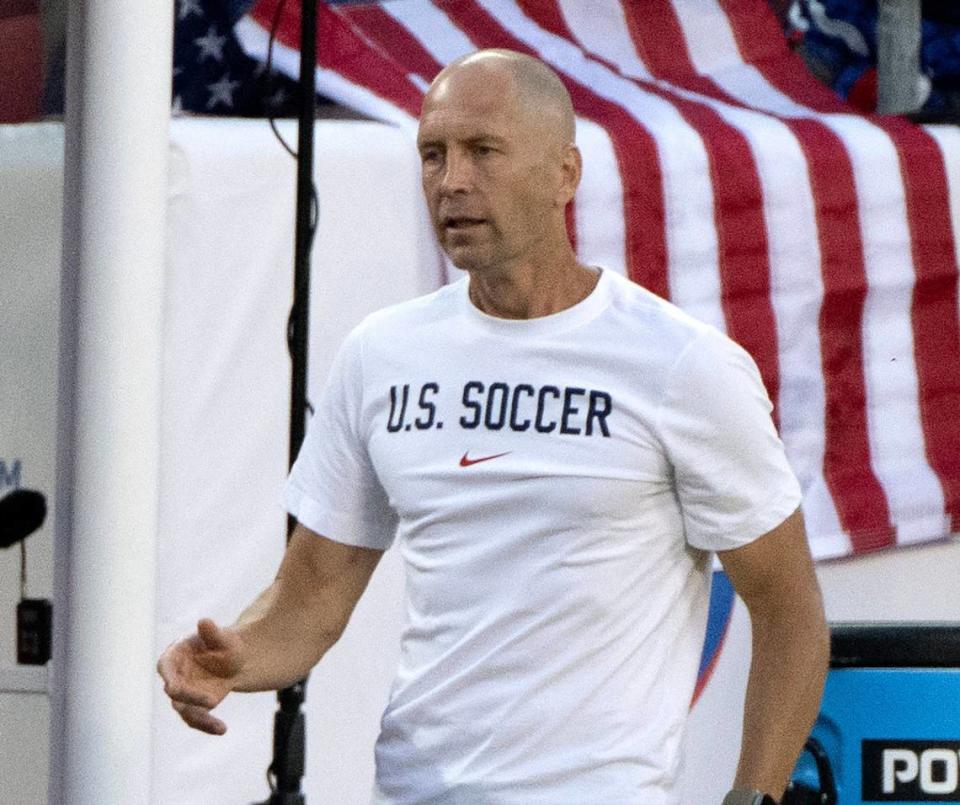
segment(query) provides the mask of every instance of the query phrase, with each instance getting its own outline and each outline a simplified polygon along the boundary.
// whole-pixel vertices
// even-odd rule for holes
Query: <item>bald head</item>
[[[436,97],[454,89],[459,84],[488,78],[495,81],[506,81],[523,113],[555,135],[562,145],[573,144],[575,135],[575,122],[573,106],[569,94],[557,74],[542,61],[521,53],[505,49],[486,49],[467,55],[451,63],[436,76],[424,101],[424,109]]]
[[[439,241],[455,265],[466,270],[499,273],[519,264],[560,264],[574,258],[566,230],[565,209],[574,195],[581,175],[581,158],[574,142],[574,116],[569,96],[557,75],[540,61],[516,52],[486,49],[450,64],[435,79],[424,99],[417,139],[423,189]]]

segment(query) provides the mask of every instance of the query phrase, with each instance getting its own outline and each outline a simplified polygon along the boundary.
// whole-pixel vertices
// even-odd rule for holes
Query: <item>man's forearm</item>
[[[284,688],[304,677],[341,635],[383,552],[334,542],[298,525],[290,540],[275,581],[245,610],[231,628],[243,641],[241,667],[232,684],[232,690],[254,691]]]
[[[782,794],[818,712],[829,658],[829,634],[819,606],[812,606],[806,617],[799,618],[796,608],[784,613],[774,612],[752,617],[752,659],[744,711],[742,748],[736,779],[737,787],[756,788],[779,798]]]
[[[324,629],[310,615],[312,609],[283,595],[275,581],[255,599],[243,612],[232,627],[243,640],[244,650],[244,663],[232,689],[247,692],[285,688],[302,679],[336,641],[339,636],[339,630]]]
[[[283,591],[277,580],[243,611],[232,627],[244,642],[244,662],[233,690],[246,692],[281,689],[304,677],[338,639],[341,631],[338,626],[326,625],[318,613],[322,609],[319,599],[308,604]]]

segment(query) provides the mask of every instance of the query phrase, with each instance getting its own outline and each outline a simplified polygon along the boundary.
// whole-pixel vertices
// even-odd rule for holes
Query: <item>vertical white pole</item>
[[[878,88],[877,111],[884,114],[902,114],[916,111],[923,105],[929,92],[929,79],[922,73],[920,56],[921,42],[921,0],[879,0],[877,14],[877,68]]]
[[[50,802],[74,805],[135,804],[150,802],[151,716],[154,685],[154,602],[156,553],[162,313],[169,115],[171,90],[173,4],[132,3],[127,0],[77,0],[69,8],[61,321],[54,633]]]

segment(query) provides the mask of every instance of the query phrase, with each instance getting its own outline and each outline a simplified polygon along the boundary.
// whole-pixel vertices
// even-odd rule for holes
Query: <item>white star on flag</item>
[[[225,73],[221,79],[215,83],[206,86],[211,95],[206,106],[208,110],[221,103],[229,108],[233,106],[233,92],[240,86],[241,81],[231,80],[228,73]]]
[[[198,0],[178,0],[179,5],[178,20],[181,21],[194,14],[203,17],[203,11]]]
[[[223,60],[223,48],[228,38],[223,35],[217,35],[215,26],[211,26],[205,36],[195,38],[194,43],[200,47],[200,53],[198,57],[198,62],[202,62],[205,58],[210,57],[219,62]]]

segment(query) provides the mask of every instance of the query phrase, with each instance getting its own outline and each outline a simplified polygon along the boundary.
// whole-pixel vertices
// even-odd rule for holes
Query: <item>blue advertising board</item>
[[[960,624],[842,624],[832,628],[831,666],[819,715],[808,748],[801,757],[793,777],[793,791],[784,802],[814,801],[842,805],[861,803],[899,803],[960,802]],[[826,799],[805,799],[802,791],[823,793]]]

